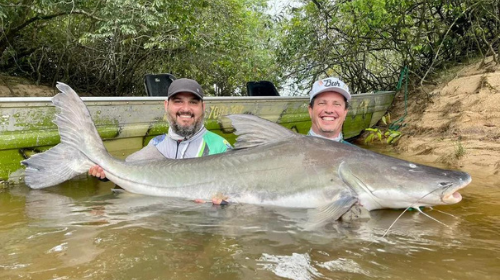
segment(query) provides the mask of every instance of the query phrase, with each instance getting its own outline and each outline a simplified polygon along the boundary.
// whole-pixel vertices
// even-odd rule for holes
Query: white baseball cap
[[[339,79],[335,77],[329,77],[317,81],[314,83],[312,89],[310,93],[310,101],[312,101],[315,96],[321,93],[331,91],[336,92],[341,94],[346,98],[347,102],[350,102],[351,98],[351,97],[348,86],[342,81]]]

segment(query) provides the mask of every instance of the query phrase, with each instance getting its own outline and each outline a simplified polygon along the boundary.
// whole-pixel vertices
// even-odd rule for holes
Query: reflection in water
[[[235,204],[224,207],[202,204],[175,198],[150,197],[125,193],[114,194],[110,190],[112,184],[89,180],[71,181],[63,185],[43,190],[31,190],[23,186],[0,193],[0,279],[9,279],[260,279],[364,279],[368,278],[417,279],[493,279],[499,274],[500,226],[500,187],[495,179],[473,177],[473,183],[463,191],[464,200],[459,204],[423,211],[442,223],[435,221],[416,211],[407,212],[391,227],[402,211],[384,210],[371,212],[371,219],[328,224],[322,228],[307,231],[308,212],[301,209]]]

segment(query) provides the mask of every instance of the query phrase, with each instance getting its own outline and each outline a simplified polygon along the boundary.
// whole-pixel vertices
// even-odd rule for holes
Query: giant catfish
[[[316,209],[316,221],[337,220],[353,206],[362,207],[369,211],[373,209],[418,207],[457,203],[463,198],[457,191],[471,182],[471,177],[465,172],[440,169],[410,162],[379,154],[362,148],[315,137],[300,135],[279,125],[252,115],[229,115],[238,137],[234,150],[226,153],[199,158],[176,160],[169,159],[152,161],[126,162],[112,157],[105,148],[86,106],[77,94],[66,84],[58,83],[57,88],[61,91],[51,100],[58,110],[55,121],[59,130],[61,142],[49,150],[21,162],[26,166],[25,183],[32,188],[37,189],[53,186],[88,171],[90,167],[97,164],[103,168],[108,179],[130,192],[144,195],[208,199],[219,193],[226,195],[233,202]]]

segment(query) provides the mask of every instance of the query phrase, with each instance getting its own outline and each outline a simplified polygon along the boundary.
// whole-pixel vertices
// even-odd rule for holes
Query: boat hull
[[[103,139],[108,150],[114,156],[123,158],[147,144],[151,138],[167,132],[168,126],[164,109],[164,97],[82,97],[90,111],[99,133]],[[0,98],[0,182],[7,180],[12,173],[22,168],[20,162],[34,153],[46,150],[59,143],[59,134],[56,125],[52,122],[56,112],[50,98],[23,97],[25,98]],[[230,114],[253,114],[272,121],[302,134],[308,133],[311,124],[308,112],[309,97],[206,97],[205,128],[226,138],[229,142],[234,143],[236,137],[229,120],[223,116]],[[375,125],[387,111],[394,98],[394,92],[381,92],[373,94],[362,94],[354,95],[344,125],[343,132],[346,139],[357,136],[366,128]]]

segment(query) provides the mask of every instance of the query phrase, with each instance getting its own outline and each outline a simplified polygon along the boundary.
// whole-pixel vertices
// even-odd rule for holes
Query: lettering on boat
[[[231,114],[239,114],[244,113],[245,107],[246,106],[241,105],[221,106],[220,106],[215,105],[210,107],[210,112],[208,116],[208,119],[218,119],[219,117]]]

